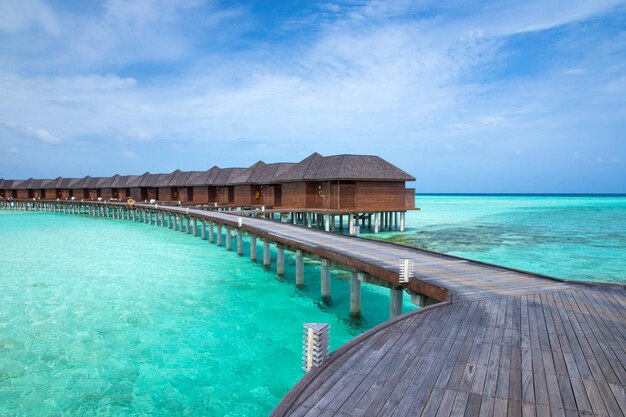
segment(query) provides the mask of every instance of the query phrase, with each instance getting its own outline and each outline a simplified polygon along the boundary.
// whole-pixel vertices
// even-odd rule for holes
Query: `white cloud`
[[[152,140],[153,136],[149,131],[140,127],[131,127],[127,129],[124,133],[125,137],[132,139],[143,141]]]
[[[58,35],[60,30],[58,21],[55,15],[52,11],[44,2],[37,0],[3,0],[0,4],[0,32],[15,33],[34,27],[41,27],[47,32],[53,35]]]
[[[28,138],[35,139],[39,141],[51,144],[58,144],[62,141],[59,138],[53,135],[47,130],[43,128],[38,128],[29,126],[25,126],[19,125],[13,122],[0,122],[0,124],[4,126],[20,136]]]
[[[12,154],[16,154],[20,151],[19,150],[16,146],[11,146],[6,149],[6,153]]]
[[[129,150],[124,149],[123,151],[122,149],[121,155],[123,158],[132,159],[136,158],[137,157],[136,153],[133,152]]]
[[[495,126],[500,125],[506,122],[506,118],[498,115],[489,115],[487,116],[482,116],[478,118],[478,122],[483,125],[490,126]]]

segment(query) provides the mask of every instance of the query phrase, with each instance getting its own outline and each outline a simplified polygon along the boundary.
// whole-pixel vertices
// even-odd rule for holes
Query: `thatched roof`
[[[240,176],[246,172],[248,168],[222,168],[219,172],[215,179],[214,178],[213,184],[219,186],[227,185],[231,185],[236,178]]]
[[[20,186],[28,181],[18,180],[12,180],[11,183],[10,188],[13,189],[21,189]]]
[[[12,189],[21,190],[25,189],[29,189],[29,184],[33,181],[33,177],[29,179],[25,180],[18,180],[14,181],[11,187]]]
[[[276,182],[281,176],[295,165],[294,163],[275,163],[267,164],[262,161],[259,161],[230,180],[230,184],[266,184]]]
[[[352,180],[374,180],[397,181],[414,181],[415,178],[381,158],[377,156],[363,155],[338,155],[325,157],[317,153],[314,153],[299,163],[295,164],[276,179],[279,181],[303,181]]]
[[[97,188],[96,186],[101,179],[100,177],[92,177],[88,176],[71,183],[71,184],[69,188],[76,189],[86,189]]]
[[[305,181],[355,180],[368,181],[414,181],[415,178],[378,156],[366,155],[337,155],[325,157],[316,152],[297,163],[265,163],[261,160],[247,168],[220,168],[215,166],[206,171],[185,171],[177,170],[168,174],[151,174],[147,172],[142,175],[115,175],[111,177],[58,178],[47,180],[30,179],[26,180],[0,180],[0,188],[5,189],[105,188],[174,187],[197,186],[218,186],[242,184],[266,184],[282,182]]]
[[[194,171],[188,178],[186,185],[189,186],[196,186],[211,185],[212,183],[211,181],[219,175],[220,167],[214,166],[206,171]]]

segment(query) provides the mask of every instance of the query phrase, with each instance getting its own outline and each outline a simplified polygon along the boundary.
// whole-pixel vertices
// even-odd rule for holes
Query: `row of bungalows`
[[[364,155],[338,155],[325,157],[315,153],[297,163],[266,163],[260,161],[247,168],[220,168],[215,166],[205,171],[176,171],[164,174],[116,175],[110,177],[58,178],[54,179],[0,180],[0,198],[34,199],[123,200],[130,198],[139,201],[179,202],[186,204],[206,204],[235,207],[256,207],[305,209],[381,211],[414,209],[414,189],[406,187],[406,182],[416,180],[412,176],[379,157]]]

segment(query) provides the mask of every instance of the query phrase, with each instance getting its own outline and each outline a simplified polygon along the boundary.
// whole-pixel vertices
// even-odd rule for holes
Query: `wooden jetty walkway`
[[[191,208],[139,205],[134,209],[149,213],[150,222],[163,226],[175,216],[175,230],[187,218],[187,232],[197,233],[196,221],[201,220],[203,238],[206,224],[227,228],[226,239],[235,230],[239,250],[242,233],[288,249],[346,266],[389,285],[392,297],[402,290],[398,281],[398,259],[411,257],[415,264],[415,277],[406,287],[414,293],[440,302],[392,319],[370,330],[336,350],[323,365],[304,376],[273,411],[272,416],[425,416],[605,416],[626,416],[626,286],[570,282],[411,248],[255,218],[240,218],[230,213],[210,212]],[[264,245],[264,264],[268,266],[267,249]],[[123,206],[107,204],[119,212]]]

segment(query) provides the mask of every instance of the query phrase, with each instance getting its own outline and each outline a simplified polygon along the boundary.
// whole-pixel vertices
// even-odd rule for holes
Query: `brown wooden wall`
[[[405,191],[405,208],[408,209],[414,209],[415,207],[415,189],[413,188],[406,188]]]
[[[187,202],[187,188],[185,187],[174,187],[171,189],[175,191],[174,192],[171,197],[177,196],[177,198],[173,201],[179,201],[183,203]]]
[[[160,196],[158,188],[150,187],[143,187],[142,186],[141,191],[142,200],[146,200],[149,201],[153,199],[155,200],[159,200]]]
[[[322,208],[318,207],[319,201],[318,203],[317,186],[318,183],[314,182],[305,182],[305,207],[310,208]]]
[[[28,190],[17,190],[17,198],[20,199],[27,199],[28,197]]]
[[[57,195],[59,196],[60,193],[60,197],[57,198],[60,198],[62,200],[66,200],[70,198],[70,190],[68,189],[60,189],[62,190],[58,190]]]
[[[101,193],[101,191],[97,189],[89,189],[89,194],[88,199],[93,200],[97,200],[97,199]]]
[[[158,200],[167,202],[172,201],[171,188],[169,187],[159,187],[158,190]]]
[[[355,198],[357,210],[397,210],[404,209],[406,204],[405,199],[405,189],[404,182],[356,182],[356,189]]]
[[[121,201],[125,200],[129,197],[126,189],[122,188],[116,188],[110,190],[110,198],[116,199]]]
[[[29,190],[28,191],[28,198],[31,199],[38,199],[42,198],[41,195],[42,190],[36,189],[31,189]]]
[[[80,200],[88,198],[88,197],[83,189],[73,189],[72,192],[72,196],[75,197],[76,200]]]
[[[130,197],[134,199],[136,201],[141,201],[141,196],[142,198],[141,192],[141,188],[137,187],[133,188],[130,188]]]
[[[289,208],[297,208],[304,207],[305,203],[306,195],[306,186],[304,182],[291,182],[282,184],[282,207]]]
[[[263,203],[264,205],[274,207],[278,207],[275,198],[275,185],[266,185],[264,188]]]
[[[228,192],[229,187],[225,186],[223,186],[218,188],[217,193],[217,203],[221,205],[225,205],[228,204],[228,196],[229,190]]]
[[[250,199],[251,205],[256,206],[273,206],[274,202],[273,195],[273,186],[265,184],[256,184],[250,186]]]
[[[196,203],[201,204],[205,204],[210,202],[209,187],[205,186],[194,186],[193,189],[193,202]],[[214,197],[214,192],[213,195]]]
[[[339,182],[337,189],[338,196],[334,201],[339,201],[339,207],[334,207],[332,208],[345,209],[356,209],[358,210],[362,207],[357,205],[356,198],[356,184],[352,182]]]
[[[212,186],[208,186],[210,187],[207,187],[208,203],[213,203],[217,202],[217,187]]]
[[[251,206],[251,185],[234,185],[234,204],[238,206]]]

